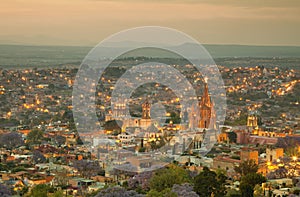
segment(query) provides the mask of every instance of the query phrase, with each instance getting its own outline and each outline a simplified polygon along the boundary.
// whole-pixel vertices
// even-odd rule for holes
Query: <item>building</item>
[[[209,94],[208,87],[207,83],[205,83],[204,92],[199,103],[198,101],[196,104],[192,105],[189,116],[189,128],[209,128],[216,129],[216,116],[214,108],[214,105]]]
[[[266,150],[266,154],[267,162],[273,162],[274,160],[276,161],[278,159],[282,158],[284,154],[284,152],[283,148],[267,148]]]
[[[199,127],[202,128],[216,128],[216,115],[214,109],[214,105],[209,95],[207,82],[205,84],[204,93],[201,99],[200,104],[200,118]]]
[[[240,155],[241,161],[252,160],[253,160],[257,163],[255,164],[258,164],[258,151],[254,149],[245,147],[241,149],[241,151]]]
[[[155,120],[152,120],[150,115],[151,103],[148,99],[142,104],[142,116],[141,118],[137,118],[131,117],[124,101],[125,100],[121,100],[115,103],[113,103],[112,107],[112,111],[108,111],[110,112],[105,115],[105,120],[107,121],[114,120],[118,120],[122,121],[122,131],[126,131],[126,128],[133,127],[139,127],[145,130],[151,125],[155,123]]]
[[[239,160],[233,159],[228,157],[218,156],[213,159],[213,169],[222,169],[230,172],[231,171],[233,172],[235,167],[239,165],[241,161]]]
[[[258,125],[258,121],[257,116],[253,114],[249,114],[247,118],[247,127],[251,127],[256,128]]]

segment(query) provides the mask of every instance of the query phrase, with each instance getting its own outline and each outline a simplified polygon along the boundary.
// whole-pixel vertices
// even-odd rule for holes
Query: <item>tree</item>
[[[205,197],[210,196],[213,194],[217,197],[225,196],[225,190],[226,192],[225,183],[226,179],[227,179],[225,175],[221,173],[217,173],[213,171],[209,170],[209,168],[205,167],[204,167],[202,172],[198,174],[195,178],[194,183],[194,191],[201,197]]]
[[[31,192],[27,195],[25,196],[36,197],[47,197],[47,193],[49,192],[50,188],[50,186],[45,184],[40,184],[35,186],[29,191]]]
[[[178,195],[169,188],[164,189],[163,191],[159,192],[155,190],[150,190],[147,194],[146,196],[149,197],[178,197]]]
[[[128,191],[124,188],[116,186],[117,187],[110,187],[99,192],[95,197],[144,197],[144,195],[140,194],[133,190]]]
[[[11,132],[11,133],[2,134],[0,137],[0,146],[2,147],[6,147],[8,149],[13,149],[21,146],[24,145],[24,142],[21,135],[19,133],[15,132]]]
[[[27,143],[31,145],[36,144],[41,144],[42,140],[44,139],[43,135],[43,131],[42,131],[38,129],[33,129],[29,134],[28,132],[27,139]]]
[[[226,197],[241,197],[240,191],[238,191],[235,189],[228,189],[226,195]]]
[[[187,171],[184,169],[177,166],[171,166],[171,167],[158,170],[152,177],[150,180],[150,189],[160,192],[167,188],[172,188],[174,184],[180,184],[187,183],[191,182],[191,179]]]
[[[152,176],[152,172],[146,171],[147,172],[143,172],[138,174],[134,176],[128,180],[128,185],[129,189],[137,189],[139,187],[143,190],[149,190],[150,185],[149,184],[151,183],[149,183]]]
[[[57,144],[61,146],[61,145],[65,144],[66,140],[66,137],[60,135],[56,135],[58,136],[54,136],[56,137],[54,138]]]
[[[57,191],[52,194],[48,196],[50,197],[64,197],[63,191],[61,190]]]
[[[185,183],[185,184],[178,185],[178,184],[173,185],[172,192],[176,193],[178,195],[176,196],[182,197],[180,196],[185,197],[198,197],[199,195],[194,191],[193,190],[193,186],[189,184]]]
[[[294,150],[295,147],[299,145],[300,145],[300,137],[291,136],[287,136],[283,138],[278,138],[278,140],[276,144],[276,147],[283,148],[284,148],[285,152],[287,152],[288,156],[289,154],[293,154]],[[295,155],[291,155],[289,156],[293,156]],[[291,150],[288,149],[292,148],[291,149]]]
[[[51,90],[54,90],[55,86],[54,84],[49,84],[48,88]]]
[[[235,167],[234,170],[242,176],[246,175],[250,173],[256,173],[258,170],[258,166],[255,161],[256,160],[246,160],[241,163],[240,164],[240,165]]]
[[[70,176],[69,178],[68,174],[68,170],[67,169],[63,169],[55,172],[55,177],[53,182],[55,186],[59,186],[64,187],[68,185],[69,183]]]
[[[0,183],[0,196],[3,197],[8,197],[12,195],[12,194],[11,190],[4,185]]]
[[[102,169],[97,161],[81,160],[75,160],[73,163],[73,168],[74,166],[83,177],[90,178],[92,176],[94,176],[103,173],[103,169]]]
[[[76,139],[76,144],[79,145],[83,145],[84,144],[80,137],[78,136]]]
[[[34,150],[33,153],[33,159],[34,163],[45,163],[46,162],[46,158],[44,156],[40,151],[36,150]]]
[[[254,197],[264,197],[265,196],[264,193],[263,188],[259,185],[255,185],[254,190]]]
[[[243,176],[242,177],[240,185],[240,189],[243,197],[253,197],[254,189],[255,186],[258,185],[259,185],[266,181],[266,178],[262,175],[258,173],[250,173]]]

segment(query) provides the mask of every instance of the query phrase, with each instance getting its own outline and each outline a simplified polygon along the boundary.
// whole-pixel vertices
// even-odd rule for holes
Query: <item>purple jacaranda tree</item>
[[[97,161],[83,160],[75,160],[73,163],[73,167],[76,168],[81,175],[86,178],[89,178],[93,176],[98,175],[102,173],[103,173],[103,169],[102,169]]]
[[[172,192],[176,193],[178,197],[199,197],[199,195],[195,192],[193,190],[193,186],[187,183],[186,183],[179,185],[177,184],[173,185],[172,190]]]
[[[3,197],[7,197],[12,196],[12,193],[10,189],[6,186],[0,183],[0,196]]]
[[[111,187],[103,190],[98,193],[95,197],[144,197],[146,196],[142,194],[138,194],[136,191],[132,190],[128,191],[124,188],[116,186],[117,187]]]
[[[25,144],[24,143],[24,142],[21,135],[19,133],[15,132],[9,132],[11,133],[6,133],[1,135],[0,138],[0,146],[3,147],[7,148],[8,149],[12,149],[17,148]]]
[[[128,180],[128,187],[131,189],[135,189],[139,187],[141,187],[141,189],[145,190],[149,190],[149,180],[150,180],[152,176],[152,172],[150,171],[145,171],[147,172],[143,172],[138,174],[134,176]]]

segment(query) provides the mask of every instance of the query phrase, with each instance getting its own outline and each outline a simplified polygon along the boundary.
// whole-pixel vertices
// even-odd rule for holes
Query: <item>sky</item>
[[[50,45],[68,45],[93,46],[112,34],[116,33],[125,29],[149,25],[162,26],[176,29],[190,35],[202,44],[228,44],[251,45],[271,45],[300,46],[300,0],[188,0],[184,1],[174,0],[56,0],[1,0],[0,11],[0,44]]]

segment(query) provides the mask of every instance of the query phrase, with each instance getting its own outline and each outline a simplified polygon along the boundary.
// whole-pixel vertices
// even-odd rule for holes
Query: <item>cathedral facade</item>
[[[196,102],[191,108],[189,116],[189,128],[207,128],[216,129],[216,116],[214,108],[214,105],[209,94],[208,87],[207,83],[205,83],[204,91],[200,101]]]

